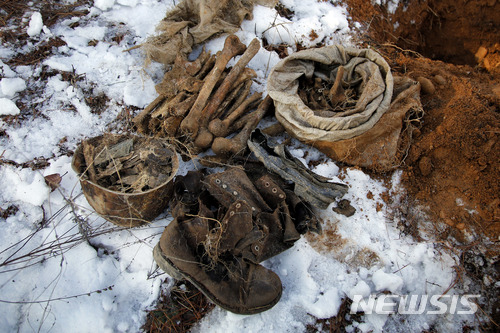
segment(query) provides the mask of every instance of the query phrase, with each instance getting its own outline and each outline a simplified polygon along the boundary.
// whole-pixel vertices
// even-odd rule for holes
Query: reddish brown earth
[[[425,207],[430,218],[445,227],[446,232],[441,236],[445,239],[449,235],[460,242],[467,242],[465,235],[471,232],[486,236],[493,242],[498,242],[500,235],[500,176],[500,146],[498,142],[500,130],[500,40],[498,32],[500,27],[500,1],[400,1],[400,5],[394,14],[388,13],[384,7],[371,5],[371,1],[349,0],[348,5],[352,21],[363,23],[359,37],[363,43],[378,50],[386,57],[394,72],[407,75],[423,84],[421,98],[425,113],[421,123],[422,127],[413,138],[413,144],[405,161],[403,180],[411,202]]]
[[[380,52],[386,59],[395,73],[406,75],[422,84],[421,99],[425,113],[420,123],[420,129],[414,133],[412,145],[402,166],[403,172],[402,179],[407,195],[407,207],[400,207],[405,223],[404,230],[417,238],[422,237],[422,230],[428,233],[426,239],[432,239],[460,257],[457,272],[456,287],[482,294],[479,305],[486,319],[481,326],[481,332],[497,332],[500,324],[500,302],[498,292],[487,279],[499,280],[500,236],[500,47],[500,0],[459,1],[443,0],[402,0],[394,14],[389,14],[384,6],[373,6],[369,0],[347,0],[351,23],[359,22],[359,42]],[[472,280],[471,289],[466,284]]]

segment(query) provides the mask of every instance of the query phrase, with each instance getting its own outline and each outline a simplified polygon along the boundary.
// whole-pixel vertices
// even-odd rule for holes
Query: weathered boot
[[[311,229],[317,229],[317,221],[312,214],[306,215],[301,211],[296,211],[300,214],[295,214],[295,208],[305,208],[307,205],[301,206],[296,202],[300,200],[293,193],[289,192],[294,199],[287,197],[282,184],[278,184],[267,172],[254,172],[254,178],[259,177],[254,181],[250,180],[244,170],[238,168],[234,168],[223,172],[206,176],[205,183],[208,190],[221,204],[228,207],[238,200],[244,202],[250,206],[250,211],[245,215],[240,215],[238,219],[247,221],[248,225],[253,225],[252,232],[248,232],[239,245],[238,254],[255,263],[259,263],[276,255],[292,247],[295,241],[301,237],[297,229],[295,224],[299,225],[304,234],[308,229],[303,226],[315,225]],[[294,212],[289,210],[289,203],[293,203]],[[295,219],[295,215],[303,220]]]
[[[250,213],[250,206],[236,202],[227,213],[220,226],[210,229],[210,219],[197,218],[183,222],[174,219],[164,231],[159,242],[153,251],[154,259],[161,268],[173,277],[178,279],[183,278],[189,281],[214,303],[229,311],[240,314],[254,314],[270,309],[279,301],[282,291],[281,281],[276,274],[260,265],[248,261],[241,257],[235,256],[233,249],[237,247],[237,240],[233,233],[240,227],[234,223],[241,212]],[[228,226],[233,226],[232,231],[228,230]],[[241,223],[245,228],[245,222]]]

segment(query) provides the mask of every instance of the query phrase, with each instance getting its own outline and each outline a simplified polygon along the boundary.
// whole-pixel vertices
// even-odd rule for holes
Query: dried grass
[[[216,306],[209,302],[207,298],[197,289],[193,285],[186,281],[177,281],[169,292],[163,292],[155,309],[148,312],[147,316],[146,323],[142,328],[145,332],[155,333],[160,332],[187,332],[200,320]]]

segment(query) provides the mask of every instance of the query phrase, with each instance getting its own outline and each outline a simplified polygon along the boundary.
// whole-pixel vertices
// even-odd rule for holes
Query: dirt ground
[[[402,1],[394,14],[388,13],[387,8],[362,0],[347,0],[351,22],[360,22],[359,35],[360,42],[382,53],[391,66],[394,73],[407,75],[422,84],[421,99],[425,113],[421,121],[421,128],[414,133],[412,145],[404,162],[402,179],[406,190],[408,207],[402,210],[407,220],[406,231],[420,239],[423,229],[433,233],[432,240],[452,245],[461,255],[461,265],[458,269],[478,284],[481,294],[492,296],[481,305],[491,316],[492,322],[484,331],[498,330],[499,314],[498,288],[488,288],[487,275],[499,278],[498,267],[500,250],[500,147],[499,143],[500,125],[500,17],[500,1],[493,0],[461,1],[441,0],[418,1]],[[432,220],[432,228],[421,226]]]
[[[350,0],[348,4],[352,20],[364,24],[360,30],[361,41],[383,53],[394,72],[406,75],[422,83],[421,98],[425,113],[421,121],[422,127],[413,137],[413,144],[405,161],[403,179],[410,198],[415,203],[425,208],[430,218],[445,226],[442,237],[451,236],[461,243],[466,243],[471,232],[480,233],[496,243],[500,238],[499,159],[500,148],[498,141],[500,130],[500,41],[498,33],[500,25],[500,1],[465,1],[460,5],[455,1],[402,1],[394,14],[389,14],[384,7],[371,5],[370,1]]]

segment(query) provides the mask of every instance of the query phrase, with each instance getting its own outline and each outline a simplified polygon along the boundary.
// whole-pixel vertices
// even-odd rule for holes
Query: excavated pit
[[[498,33],[500,26],[500,1],[496,0],[459,1],[445,0],[431,0],[427,1],[411,0],[399,1],[399,5],[393,13],[389,13],[386,6],[372,5],[370,1],[358,0],[349,0],[348,4],[353,20],[363,24],[364,33],[377,42],[391,43],[405,50],[412,50],[428,58],[458,65],[476,66],[478,62],[475,56],[481,47],[486,48],[491,53],[500,53],[500,41]]]

